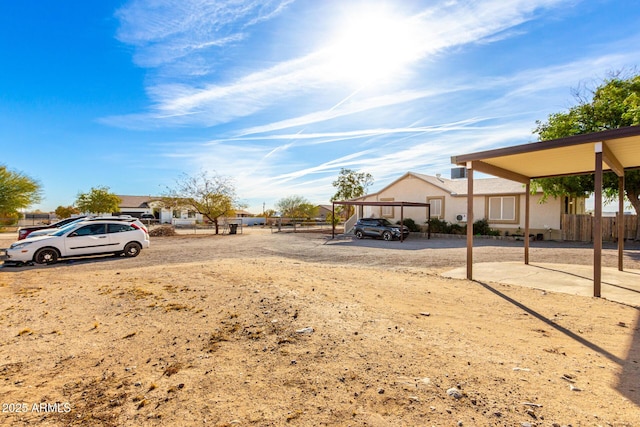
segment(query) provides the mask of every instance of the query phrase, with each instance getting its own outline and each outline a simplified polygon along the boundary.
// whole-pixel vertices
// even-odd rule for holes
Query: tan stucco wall
[[[453,196],[448,192],[412,175],[408,175],[391,186],[375,194],[370,195],[358,200],[367,201],[383,201],[388,198],[397,201],[416,202],[427,203],[427,198],[438,197],[444,197],[444,218],[447,222],[465,224],[456,221],[457,214],[467,214],[467,196]],[[561,211],[561,199],[549,198],[546,203],[540,204],[541,195],[533,195],[530,199],[531,214],[530,221],[530,228],[532,233],[539,233],[546,232],[546,226],[550,227],[558,233],[560,227]],[[524,192],[519,195],[519,222],[514,224],[490,223],[491,227],[500,230],[514,232],[519,228],[524,229],[525,219],[525,196]],[[413,219],[417,224],[424,224],[427,219],[427,208],[404,207],[404,217]],[[486,215],[486,195],[475,195],[474,200],[474,220],[484,219]],[[364,217],[382,217],[383,208],[376,206],[365,206],[363,209]],[[387,218],[393,222],[400,220],[400,207],[393,207],[393,216]],[[547,232],[545,238],[550,237]]]

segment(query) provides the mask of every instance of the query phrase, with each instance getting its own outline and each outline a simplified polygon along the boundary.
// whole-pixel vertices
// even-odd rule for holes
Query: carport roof
[[[481,172],[525,183],[534,178],[568,175],[590,174],[594,172],[594,144],[602,142],[604,155],[603,170],[610,170],[614,168],[609,164],[619,162],[618,167],[625,169],[640,167],[640,125],[622,128],[546,141],[537,142],[469,154],[460,155],[451,157],[452,163],[463,166],[472,161],[475,169]]]
[[[623,212],[624,175],[625,169],[640,168],[640,126],[633,126],[551,140],[451,157],[452,163],[465,166],[469,172],[467,209],[469,221],[473,221],[473,169],[482,172],[524,183],[527,187],[525,217],[525,264],[528,264],[529,234],[529,187],[531,179],[536,178],[594,173],[594,183],[595,211],[593,229],[594,257],[594,296],[600,297],[602,260],[601,262],[602,240],[601,218],[602,214],[602,175],[604,170],[613,170],[619,177],[619,212]],[[472,280],[472,258],[473,236],[472,227],[467,228],[467,278]],[[624,239],[618,238],[618,258],[619,270],[623,270],[623,257]],[[623,221],[618,221],[618,236],[624,235]]]

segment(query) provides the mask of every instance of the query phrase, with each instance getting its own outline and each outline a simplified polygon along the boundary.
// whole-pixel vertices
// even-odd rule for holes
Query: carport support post
[[[624,175],[619,177],[618,206],[618,270],[623,272],[623,258],[624,250],[625,228],[624,203],[625,183],[625,179]]]
[[[525,186],[525,225],[524,248],[524,256],[525,264],[528,265],[529,263],[529,246],[530,240],[529,236],[530,234],[529,230],[530,224],[530,179]]]
[[[331,219],[332,225],[332,239],[335,239],[335,203],[332,203],[332,215]]]
[[[473,166],[472,162],[467,162],[466,166],[467,170],[467,179],[468,183],[467,196],[467,280],[473,280],[472,275],[473,251]]]
[[[400,228],[400,241],[403,242],[403,229],[404,225],[403,224],[404,216],[403,209],[404,205],[402,204],[400,205],[401,209],[401,213]]]
[[[602,213],[602,197],[603,175],[603,144],[600,142],[595,144],[595,166],[594,189],[594,207],[595,213],[593,229],[594,249],[594,297],[601,297],[601,262],[602,240],[602,227],[601,223]]]

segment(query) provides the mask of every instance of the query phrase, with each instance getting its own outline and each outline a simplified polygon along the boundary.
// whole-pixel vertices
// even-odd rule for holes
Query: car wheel
[[[364,235],[362,231],[361,230],[357,230],[355,233],[356,238],[361,239],[365,238],[364,237]]]
[[[56,262],[58,258],[58,253],[55,249],[51,248],[42,248],[35,253],[34,258],[34,262],[41,264],[52,264]]]
[[[140,252],[142,248],[140,244],[136,242],[130,242],[125,246],[124,251],[124,255],[127,257],[136,257]]]
[[[388,231],[385,231],[382,236],[385,241],[389,241],[393,239],[392,233]]]

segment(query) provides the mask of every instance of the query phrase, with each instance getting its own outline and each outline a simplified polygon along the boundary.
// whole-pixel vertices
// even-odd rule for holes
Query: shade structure
[[[552,140],[537,142],[450,157],[452,163],[468,169],[468,221],[473,223],[473,170],[524,183],[527,187],[525,216],[525,263],[528,263],[529,235],[528,225],[529,215],[529,186],[531,179],[572,175],[595,174],[594,245],[594,296],[600,297],[602,233],[601,227],[602,207],[602,175],[604,171],[612,171],[619,176],[620,187],[619,198],[619,214],[623,215],[624,171],[628,169],[640,168],[640,126],[632,126]],[[473,234],[468,229],[467,238],[467,278],[472,279],[473,247]],[[618,237],[618,268],[623,269],[622,259],[624,239]],[[619,236],[623,236],[622,230],[623,222],[618,220]]]
[[[332,202],[332,217],[335,217],[335,205],[356,206],[392,206],[401,208],[401,225],[403,225],[404,215],[403,207],[427,207],[427,218],[431,217],[430,205],[429,203],[398,201],[359,201],[347,200],[345,201],[336,201]],[[332,228],[332,238],[335,238],[335,221]],[[429,226],[428,231],[429,240],[431,235]],[[402,233],[400,233],[400,239],[403,241]]]

